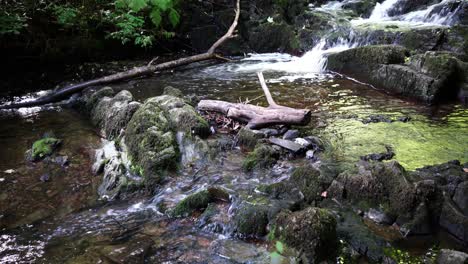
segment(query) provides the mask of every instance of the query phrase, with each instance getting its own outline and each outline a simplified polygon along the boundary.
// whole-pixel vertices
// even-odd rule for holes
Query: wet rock
[[[314,154],[315,154],[313,150],[308,150],[306,153],[306,158],[309,159],[314,159]]]
[[[358,1],[349,1],[344,3],[342,7],[344,9],[353,11],[357,16],[367,18],[371,15],[373,9],[378,1],[374,0],[362,0]]]
[[[184,95],[183,95],[182,91],[178,89],[171,86],[166,86],[163,93],[164,95],[175,96],[173,97],[183,98]]]
[[[92,91],[83,95],[83,100],[85,104],[85,107],[86,111],[91,112],[93,108],[97,105],[102,98],[107,97],[112,97],[115,93],[115,91],[110,87],[104,87],[96,91]]]
[[[280,133],[281,132],[276,129],[268,128],[264,128],[259,130],[266,136],[264,137],[278,136]]]
[[[261,237],[267,234],[267,226],[269,221],[268,214],[268,209],[266,205],[254,204],[244,202],[239,205],[236,213],[233,218],[234,223],[236,232],[242,237]]]
[[[373,123],[385,122],[386,123],[391,123],[394,121],[390,118],[382,115],[371,115],[367,118],[362,120],[362,123],[366,124]]]
[[[389,215],[382,211],[372,208],[367,212],[365,213],[365,217],[366,217],[374,222],[378,224],[390,225],[395,221]]]
[[[391,147],[387,146],[386,146],[387,152],[383,153],[378,153],[370,154],[363,156],[360,157],[361,160],[368,161],[376,161],[391,160],[395,155]]]
[[[305,149],[303,146],[292,141],[276,138],[270,138],[269,141],[271,143],[279,146],[290,151],[295,154],[299,154],[299,153],[304,151]]]
[[[269,263],[269,252],[261,250],[252,243],[248,243],[241,241],[236,241],[228,239],[221,239],[213,242],[210,246],[210,250],[215,254],[223,257],[229,260],[229,263]]]
[[[373,46],[367,46],[350,49],[345,51],[330,55],[328,59],[328,63],[327,65],[328,69],[345,73],[351,73],[357,71],[364,71],[368,70],[368,66],[377,64],[400,64],[405,62],[405,58],[408,52],[404,47],[393,45],[377,45]]]
[[[458,206],[463,214],[468,217],[468,181],[464,181],[464,182],[459,184],[456,189],[453,199],[454,203]]]
[[[125,129],[133,115],[140,106],[140,103],[133,101],[133,95],[128,91],[124,90],[112,97],[102,97],[93,108],[90,113],[93,124],[103,129],[106,138],[110,139],[114,139],[118,137],[123,129]]]
[[[248,154],[244,160],[242,165],[245,171],[250,171],[254,169],[258,168],[262,169],[267,168],[273,165],[278,160],[279,156],[279,152],[273,147],[269,145],[262,144],[258,144],[253,151]]]
[[[31,160],[34,161],[38,161],[48,156],[49,156],[59,147],[62,142],[62,140],[51,137],[46,137],[44,138],[34,142],[31,151]]]
[[[298,137],[299,137],[299,131],[297,130],[289,130],[283,135],[283,139],[286,140],[292,140]]]
[[[223,189],[219,187],[210,187],[210,188],[195,193],[188,196],[178,203],[171,213],[173,216],[178,217],[187,216],[198,210],[207,208],[210,203],[218,201],[229,201],[229,194]]]
[[[361,255],[368,257],[372,261],[377,263],[381,263],[385,258],[385,254],[384,249],[387,245],[386,241],[382,238],[373,233],[362,221],[360,217],[352,212],[347,211],[345,212],[340,212],[340,217],[337,223],[337,233],[339,237],[344,239],[351,247]]]
[[[312,144],[312,149],[315,150],[325,150],[324,143],[319,137],[313,136],[308,136],[304,138]]]
[[[158,183],[163,179],[164,171],[175,167],[178,156],[176,149],[177,147],[174,134],[171,129],[171,124],[157,100],[150,98],[136,111],[129,123],[126,130],[125,140],[132,163],[141,168],[139,170],[148,181]]]
[[[457,238],[466,243],[468,242],[468,217],[463,214],[456,206],[450,198],[446,198],[442,209],[439,222],[442,227]]]
[[[399,117],[397,120],[401,122],[406,123],[410,121],[411,121],[411,117],[407,116],[401,116],[403,117]]]
[[[312,147],[312,143],[309,141],[303,138],[296,138],[294,141],[295,143],[300,145],[307,149]]]
[[[453,250],[445,249],[441,249],[436,261],[437,264],[464,264],[468,263],[468,254],[463,252]]]
[[[149,238],[135,238],[123,244],[119,244],[115,245],[104,246],[99,250],[102,256],[109,260],[113,263],[143,263],[144,259],[150,248],[155,242]]]
[[[51,179],[50,178],[49,174],[45,173],[47,174],[42,174],[44,175],[40,176],[40,181],[43,182],[47,182]]]
[[[274,222],[274,226],[272,230],[275,240],[278,240],[295,249],[303,253],[306,261],[310,263],[318,263],[321,261],[334,259],[337,248],[336,219],[328,210],[314,207],[309,207],[301,211],[293,212],[285,210],[278,214]]]
[[[294,32],[294,28],[286,23],[269,22],[265,22],[255,27],[251,27],[249,31],[249,37],[248,42],[250,47],[255,51],[260,53],[263,52],[289,52],[293,51],[299,47],[299,42]]]
[[[239,131],[238,136],[238,144],[243,147],[249,149],[253,149],[256,145],[259,139],[264,138],[265,134],[259,131],[246,128],[243,128]]]
[[[69,164],[69,160],[68,156],[59,156],[55,158],[55,163],[56,163],[61,166],[64,167],[68,166]]]

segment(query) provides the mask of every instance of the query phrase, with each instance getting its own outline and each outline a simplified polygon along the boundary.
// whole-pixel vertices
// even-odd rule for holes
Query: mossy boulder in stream
[[[209,204],[218,201],[229,201],[229,193],[221,187],[209,187],[208,189],[199,191],[195,193],[188,196],[179,202],[172,211],[171,214],[176,217],[187,216],[198,210],[207,208]]]
[[[279,157],[279,151],[270,145],[262,144],[258,144],[253,151],[247,155],[244,161],[242,167],[243,165],[244,170],[249,171],[253,170],[255,168],[267,168],[273,165]]]
[[[361,47],[330,55],[327,68],[370,83],[379,88],[387,90],[393,93],[418,99],[428,103],[432,103],[455,98],[464,80],[461,62],[455,58],[452,54],[444,52],[429,52],[411,57],[406,49],[402,47],[393,45],[379,45],[373,46]]]
[[[146,181],[159,183],[163,178],[166,170],[175,168],[178,156],[174,133],[172,131],[170,122],[166,116],[157,99],[150,98],[135,112],[126,129],[125,142],[128,148],[130,158],[133,163],[141,168],[140,172]]]
[[[34,142],[32,146],[31,153],[31,159],[34,161],[38,161],[46,157],[51,155],[62,142],[62,140],[51,137],[46,137],[44,138]]]
[[[336,231],[336,218],[326,209],[313,207],[309,207],[301,211],[293,212],[286,210],[279,213],[274,221],[272,238],[280,241],[302,253],[303,263],[317,263],[328,260],[333,260],[338,247],[338,243]]]
[[[236,231],[240,236],[248,238],[253,237],[261,237],[267,234],[267,227],[269,220],[269,209],[267,204],[244,202],[239,205],[239,207],[233,219]]]

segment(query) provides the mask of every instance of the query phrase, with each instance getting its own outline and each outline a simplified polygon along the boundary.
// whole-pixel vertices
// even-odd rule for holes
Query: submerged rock
[[[408,51],[403,47],[392,45],[378,45],[374,46],[360,47],[348,50],[335,54],[330,55],[327,67],[332,70],[349,75],[395,93],[415,98],[430,103],[455,98],[460,86],[464,79],[460,74],[462,66],[460,61],[455,58],[452,54],[444,52],[427,52],[423,54],[419,54],[407,59]]]
[[[245,171],[250,171],[257,168],[263,169],[271,166],[276,162],[279,157],[279,152],[273,147],[269,145],[263,144],[258,144],[252,152],[248,154],[244,161],[242,165]]]
[[[463,252],[453,250],[445,249],[441,249],[436,262],[438,264],[464,264],[468,263],[468,254]]]
[[[51,137],[45,137],[45,138],[35,141],[32,146],[30,154],[31,156],[31,160],[34,161],[38,161],[44,158],[53,154],[53,153],[59,146],[62,142],[62,140]]]
[[[280,241],[302,253],[304,258],[304,263],[318,263],[322,261],[334,259],[338,245],[336,230],[336,219],[328,210],[314,207],[309,207],[301,211],[293,212],[285,210],[278,214],[274,222],[274,225],[272,230],[274,239]]]

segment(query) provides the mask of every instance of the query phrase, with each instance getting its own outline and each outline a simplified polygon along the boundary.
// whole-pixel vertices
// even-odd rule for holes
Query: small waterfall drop
[[[459,12],[462,6],[460,3],[458,7],[451,11],[450,4],[454,2],[453,0],[443,0],[442,2],[429,6],[425,9],[411,12],[406,14],[401,17],[401,20],[409,22],[417,22],[433,24],[440,25],[453,25],[455,22],[457,13]]]
[[[385,0],[385,1],[381,3],[377,3],[374,9],[371,14],[370,18],[368,19],[371,21],[380,21],[384,19],[389,18],[389,11],[396,6],[396,4],[401,0]]]

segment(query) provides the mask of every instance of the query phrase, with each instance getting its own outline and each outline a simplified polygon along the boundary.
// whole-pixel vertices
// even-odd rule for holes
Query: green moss
[[[258,204],[242,203],[239,207],[234,219],[236,230],[239,235],[243,237],[261,237],[267,234],[266,228],[268,224],[268,210],[267,206]]]
[[[244,160],[243,165],[242,165],[244,170],[249,171],[253,170],[255,168],[267,168],[273,165],[279,157],[278,153],[274,149],[272,146],[262,144],[258,144],[252,152],[248,154]]]
[[[242,128],[239,132],[237,136],[237,140],[239,145],[245,148],[249,149],[253,149],[256,145],[258,141],[258,140],[262,138],[262,134],[256,133],[251,130],[247,128]]]
[[[204,190],[191,195],[190,195],[177,204],[175,208],[174,209],[173,208],[172,215],[176,217],[187,216],[196,211],[197,210],[203,209],[207,207],[210,202],[212,201],[210,193],[206,190]]]
[[[46,138],[41,139],[33,143],[31,154],[32,159],[35,161],[42,159],[47,156],[50,156],[54,151],[61,143],[62,141],[59,139],[54,138],[50,137],[46,137]]]

